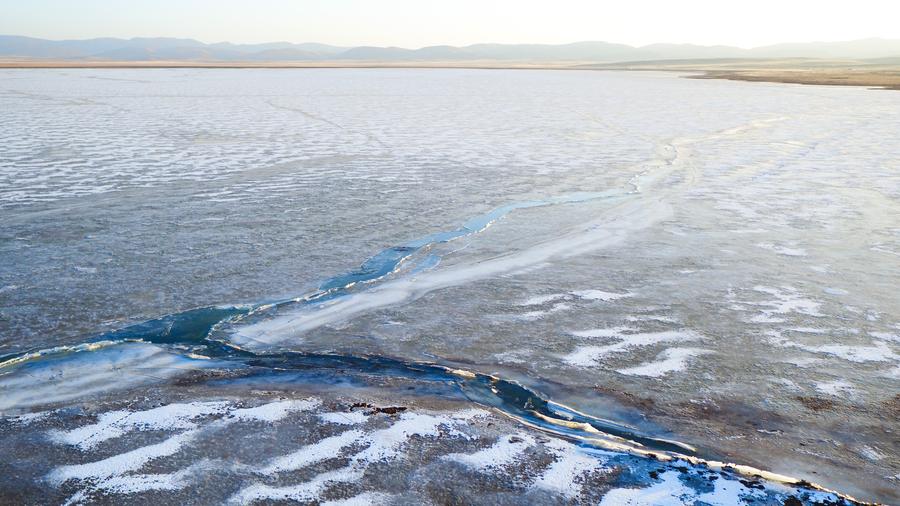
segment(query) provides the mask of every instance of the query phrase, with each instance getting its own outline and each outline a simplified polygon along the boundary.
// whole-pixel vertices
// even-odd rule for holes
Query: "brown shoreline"
[[[399,62],[367,61],[242,62],[198,61],[145,61],[41,60],[7,59],[0,61],[0,69],[75,69],[79,68],[102,69],[151,69],[174,68],[225,69],[267,68],[278,69],[354,68],[373,69],[435,69],[584,70],[657,71],[690,73],[684,77],[694,79],[718,79],[742,81],[837,86],[854,86],[893,90],[900,90],[900,63],[893,62],[882,64],[867,62],[798,59],[729,61],[686,60],[675,62],[641,62],[600,64],[588,62],[519,62],[469,61],[449,62],[445,61]]]
[[[719,79],[758,82],[768,82],[813,85],[842,86],[859,86],[890,90],[900,90],[900,72],[826,72],[802,70],[771,70],[767,71],[751,70],[734,70],[712,71],[706,70],[703,74],[687,76],[686,77],[696,79]]]

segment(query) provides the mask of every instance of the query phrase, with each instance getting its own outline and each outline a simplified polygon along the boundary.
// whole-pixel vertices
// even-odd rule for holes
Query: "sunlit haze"
[[[444,44],[461,45],[483,42],[512,43],[563,43],[586,40],[599,40],[639,45],[661,42],[750,47],[783,42],[832,41],[873,37],[900,38],[900,3],[882,0],[832,1],[810,0],[771,0],[743,1],[689,0],[678,2],[659,0],[609,1],[568,0],[548,1],[523,0],[465,0],[441,1],[393,0],[375,2],[362,0],[259,0],[252,2],[232,0],[136,0],[125,3],[107,0],[87,0],[76,2],[65,0],[1,0],[0,33],[54,39],[109,37],[190,37],[206,42],[254,43],[270,41],[319,42],[345,46],[366,45],[416,47]]]

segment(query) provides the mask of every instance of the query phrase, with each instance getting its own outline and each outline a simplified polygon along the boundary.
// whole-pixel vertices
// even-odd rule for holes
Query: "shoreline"
[[[755,70],[703,70],[701,74],[685,76],[690,79],[713,79],[737,81],[811,85],[868,87],[873,89],[888,90],[900,90],[900,72],[890,73],[864,72],[820,72],[804,70],[769,70],[765,71]]]
[[[839,62],[847,65],[834,66],[834,62],[797,62],[793,60],[769,61],[764,65],[749,60],[745,65],[722,64],[699,61],[600,64],[584,62],[550,62],[544,63],[480,61],[391,62],[375,61],[267,62],[129,61],[4,60],[0,59],[0,69],[456,69],[479,70],[535,70],[650,71],[692,73],[683,77],[691,79],[714,79],[738,81],[831,86],[851,86],[900,91],[900,65],[875,66],[871,68],[852,67],[852,62]]]

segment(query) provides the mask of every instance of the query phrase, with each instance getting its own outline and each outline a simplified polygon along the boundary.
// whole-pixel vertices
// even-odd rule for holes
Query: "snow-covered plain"
[[[864,89],[695,80],[657,73],[433,70],[171,70],[2,70],[0,78],[0,354],[9,359],[0,378],[0,409],[9,427],[28,423],[30,414],[103,399],[121,403],[151,389],[164,392],[189,378],[243,374],[241,366],[204,357],[194,341],[162,340],[159,344],[83,345],[108,331],[197,307],[247,303],[254,313],[213,326],[210,337],[257,354],[292,351],[393,357],[408,362],[426,361],[512,379],[580,411],[633,424],[641,431],[691,443],[712,456],[809,480],[865,499],[895,502],[897,498],[900,367],[900,110],[897,93]],[[345,411],[316,412],[317,423],[345,431],[309,441],[309,454],[257,455],[253,465],[273,472],[319,461],[313,456],[347,451],[348,464],[288,484],[265,479],[234,493],[233,501],[286,497],[320,500],[330,487],[363,479],[352,452],[397,451],[357,427],[373,422],[368,415]],[[148,444],[161,456],[176,455],[209,418],[233,420],[222,435],[246,420],[219,396],[182,399],[175,396],[158,409],[174,410],[164,423],[147,410],[137,417],[97,408],[95,421],[82,427],[47,427],[47,442],[87,453],[137,429],[178,433]],[[528,455],[550,466],[520,482],[524,490],[578,501],[580,489],[559,484],[598,478],[609,470],[558,443],[512,429],[476,449],[448,450],[433,462],[481,471]],[[659,488],[680,502],[724,502],[746,492],[724,479],[712,490],[692,488],[669,469],[654,480],[612,490],[606,501],[654,502]],[[198,475],[221,472],[221,464],[196,458],[171,473],[89,477],[85,493],[184,488]],[[377,277],[360,264],[393,256],[402,259]],[[376,487],[359,491],[359,502],[391,501],[391,492]],[[73,487],[65,467],[46,482]],[[354,281],[336,289],[326,282],[347,273]],[[418,424],[431,415],[423,411],[395,423]],[[267,422],[280,423],[294,411],[274,410]],[[451,425],[419,426],[423,438]]]

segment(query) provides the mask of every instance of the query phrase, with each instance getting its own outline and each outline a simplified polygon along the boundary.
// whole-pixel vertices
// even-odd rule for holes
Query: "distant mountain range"
[[[139,38],[125,39],[107,38],[56,41],[19,36],[0,36],[0,58],[43,59],[49,60],[152,61],[262,62],[349,61],[409,62],[426,61],[608,62],[729,58],[793,58],[866,59],[900,57],[900,39],[868,39],[840,42],[822,42],[779,44],[748,49],[725,46],[704,46],[688,44],[654,44],[640,47],[604,42],[581,42],[558,45],[530,44],[478,44],[461,47],[449,46],[434,46],[415,49],[364,46],[348,48],[314,43],[297,44],[285,42],[255,44],[205,43],[191,39],[165,38]]]

